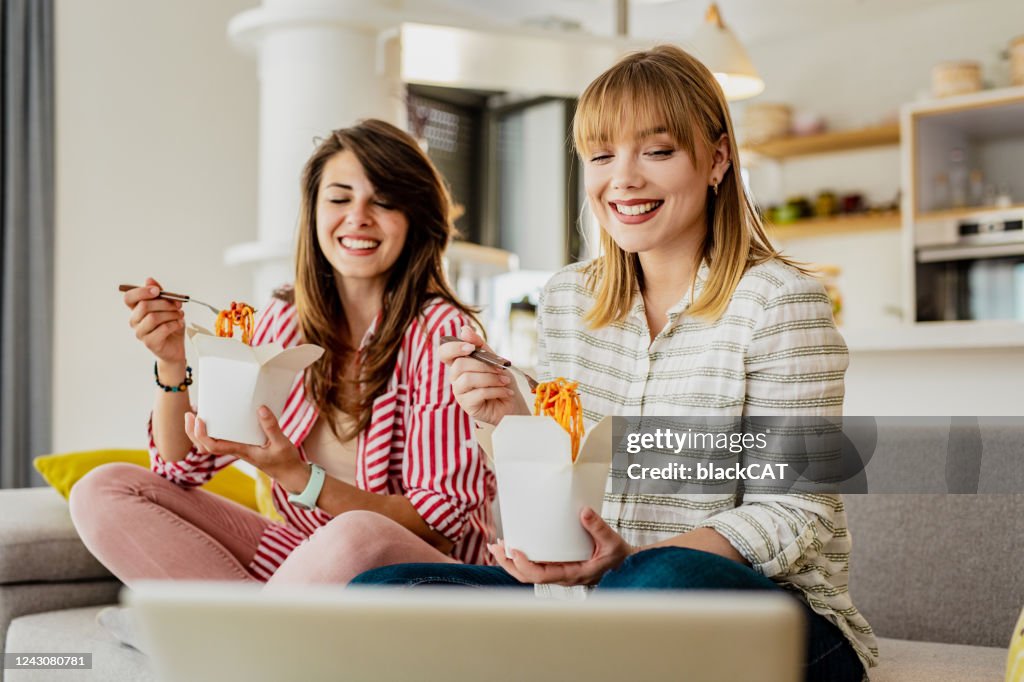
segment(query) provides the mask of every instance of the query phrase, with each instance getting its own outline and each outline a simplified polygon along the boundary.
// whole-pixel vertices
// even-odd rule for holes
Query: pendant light
[[[704,22],[695,32],[688,45],[692,51],[712,72],[720,84],[727,99],[731,101],[746,99],[760,94],[766,88],[747,52],[735,35],[724,23],[716,3],[711,3],[706,13]]]

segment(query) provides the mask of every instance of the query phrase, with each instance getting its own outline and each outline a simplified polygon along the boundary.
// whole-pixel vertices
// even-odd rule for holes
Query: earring
[[[712,187],[715,195],[717,196],[718,192],[719,181],[715,181]]]

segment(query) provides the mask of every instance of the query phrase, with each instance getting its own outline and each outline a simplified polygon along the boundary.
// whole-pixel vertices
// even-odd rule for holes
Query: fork
[[[468,355],[487,364],[509,371],[514,371],[524,379],[527,383],[531,392],[535,391],[539,384],[539,382],[527,373],[519,368],[512,365],[511,361],[498,355],[482,349],[478,348]],[[440,343],[449,343],[451,342],[468,343],[455,336],[441,336]]]
[[[175,293],[166,291],[161,291],[157,297],[169,300],[183,302],[192,302],[204,306],[210,310],[215,314],[218,314],[222,311],[212,305],[194,298],[188,295]],[[125,292],[135,288],[139,288],[139,285],[125,284],[121,284],[118,291]]]

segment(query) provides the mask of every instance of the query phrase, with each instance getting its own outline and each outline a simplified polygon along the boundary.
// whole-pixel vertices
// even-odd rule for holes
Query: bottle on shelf
[[[949,178],[950,192],[950,201],[952,208],[962,208],[967,206],[968,188],[968,172],[966,162],[966,154],[962,148],[957,147],[952,149],[950,153]]]
[[[1013,198],[1011,193],[1009,184],[1004,182],[999,184],[995,201],[995,205],[999,208],[1009,208],[1013,203]]]
[[[968,197],[970,205],[976,207],[985,205],[985,196],[984,177],[981,169],[974,169],[970,171],[969,178]]]
[[[932,194],[932,200],[930,210],[935,211],[945,210],[950,208],[950,192],[949,179],[947,173],[937,173],[933,179]]]

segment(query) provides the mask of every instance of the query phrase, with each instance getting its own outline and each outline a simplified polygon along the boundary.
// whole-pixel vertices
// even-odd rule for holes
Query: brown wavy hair
[[[452,203],[447,186],[433,164],[410,135],[383,120],[367,119],[352,127],[336,130],[322,140],[307,162],[302,173],[295,290],[295,305],[304,341],[322,346],[327,352],[305,372],[305,386],[309,396],[328,421],[334,434],[344,440],[355,436],[370,424],[373,400],[385,390],[392,375],[405,332],[430,299],[440,297],[475,321],[474,310],[458,300],[444,273],[442,256],[455,231],[452,221]],[[381,318],[374,336],[358,358],[359,366],[356,380],[345,380],[345,366],[357,360],[358,349],[347,343],[348,326],[335,281],[334,270],[318,245],[316,215],[323,169],[329,159],[346,149],[356,155],[375,191],[404,214],[409,226],[401,253],[387,276]],[[337,419],[344,413],[356,420],[353,428],[342,434]]]
[[[573,122],[573,137],[581,162],[594,145],[623,133],[664,127],[696,166],[698,146],[710,155],[721,136],[727,134],[731,163],[720,182],[716,196],[709,186],[707,193],[707,228],[702,256],[709,264],[709,276],[700,296],[693,303],[687,313],[713,321],[721,317],[744,273],[753,265],[777,258],[805,272],[803,265],[782,257],[770,242],[761,219],[743,185],[740,174],[740,159],[727,102],[715,77],[700,61],[676,46],[663,45],[625,56],[591,83],[580,98]],[[595,328],[623,320],[629,312],[635,287],[644,282],[638,255],[621,250],[604,228],[600,237],[603,254],[587,267],[588,280],[596,292],[596,303],[584,318]]]

